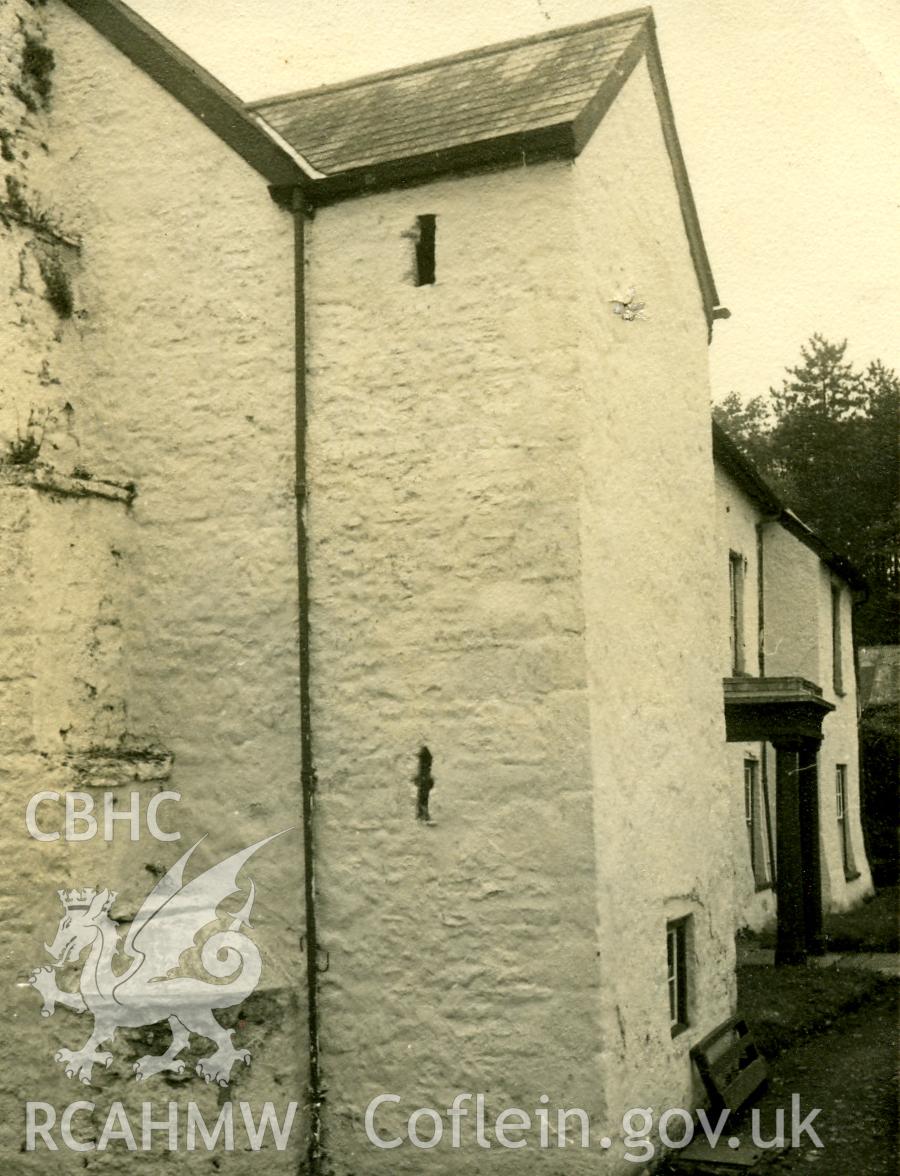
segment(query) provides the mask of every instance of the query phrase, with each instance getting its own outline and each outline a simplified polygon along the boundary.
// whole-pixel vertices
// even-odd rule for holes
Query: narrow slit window
[[[667,982],[670,1026],[673,1037],[682,1032],[689,1025],[688,1014],[689,1004],[687,954],[689,916],[667,923]]]
[[[434,284],[436,279],[436,214],[424,214],[417,217],[418,232],[415,249],[416,257],[416,285],[421,286]]]

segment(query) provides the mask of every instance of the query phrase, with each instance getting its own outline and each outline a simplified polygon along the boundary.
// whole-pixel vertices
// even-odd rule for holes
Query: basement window
[[[418,232],[415,245],[415,261],[416,265],[415,278],[415,286],[421,286],[435,284],[436,276],[436,214],[424,214],[417,217],[417,224]]]
[[[689,979],[687,961],[690,915],[667,923],[667,982],[671,1036],[675,1037],[688,1027],[689,994],[688,987]]]

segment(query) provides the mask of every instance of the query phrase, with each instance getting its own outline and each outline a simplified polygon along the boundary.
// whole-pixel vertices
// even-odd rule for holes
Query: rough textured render
[[[615,1134],[625,1108],[702,1105],[688,1049],[734,1010],[734,900],[750,902],[735,766],[746,749],[725,749],[722,678],[728,672],[724,550],[748,551],[746,608],[759,582],[752,560],[758,514],[722,475],[717,526],[706,353],[716,299],[677,147],[646,10],[362,81],[256,104],[272,128],[328,177],[561,126],[569,149],[407,184],[388,171],[371,194],[317,180],[246,116],[219,99],[217,134],[67,6],[0,0],[2,156],[0,267],[11,294],[0,410],[0,568],[6,629],[0,691],[2,974],[16,1027],[0,1084],[0,1149],[23,1174],[70,1171],[71,1152],[22,1153],[22,1102],[35,1094],[61,1108],[74,1096],[52,1055],[84,1039],[75,1017],[40,1022],[26,978],[60,914],[55,889],[102,883],[120,891],[112,915],[127,924],[155,880],[198,838],[202,866],[291,826],[255,863],[254,933],[265,961],[261,986],[240,1011],[236,1043],[255,1055],[224,1092],[187,1072],[135,1087],[130,1067],[153,1033],[122,1033],[113,1067],[99,1078],[93,1129],[115,1098],[137,1122],[145,1099],[196,1102],[209,1123],[227,1101],[301,1105],[289,1147],[261,1160],[274,1175],[300,1170],[309,1134],[308,1043],[302,834],[315,840],[324,1168],[331,1176],[422,1172],[419,1150],[378,1151],[366,1138],[361,1118],[372,1097],[393,1090],[402,1101],[378,1126],[400,1131],[416,1107],[448,1107],[460,1091],[485,1092],[489,1113],[548,1099],[589,1112],[593,1139]],[[766,673],[809,677],[833,703],[820,763],[825,901],[839,909],[870,889],[856,807],[855,695],[834,690],[830,600],[840,577],[816,550],[775,525],[764,569]],[[38,790],[182,795],[165,821],[183,840],[36,842],[24,829],[23,805]],[[631,1173],[621,1147],[445,1150],[436,1172]],[[666,925],[688,919],[689,1022],[673,1034],[667,987]],[[848,881],[832,810],[836,766],[845,764],[856,878]],[[305,353],[297,360],[294,220],[284,201],[291,184],[304,243]],[[300,742],[311,734],[317,780],[314,828],[300,830]],[[299,643],[308,619],[312,724],[300,731]],[[849,590],[841,586],[843,681],[853,681]],[[195,1170],[198,1156],[181,1151],[141,1159],[174,1174]],[[426,747],[435,783],[426,817],[413,779]],[[305,378],[309,435],[298,458],[295,397]],[[141,1162],[122,1149],[84,1165],[122,1172]],[[423,223],[435,229],[433,282],[420,271]],[[236,150],[249,134],[272,173],[255,171]],[[309,573],[306,600],[296,506],[302,488]],[[206,1160],[243,1176],[245,1151]],[[143,27],[141,44],[165,61],[166,44]],[[646,317],[617,315],[634,290]],[[120,32],[133,32],[123,5],[109,4]],[[51,189],[65,193],[64,217],[47,202]],[[763,669],[749,643],[746,672]]]
[[[734,1000],[731,878],[726,856],[729,797],[722,785],[722,703],[715,648],[724,621],[715,592],[715,545],[709,522],[714,508],[708,413],[707,335],[700,289],[679,212],[679,204],[647,65],[641,61],[574,166],[578,300],[573,308],[580,347],[581,398],[581,553],[590,697],[601,1003],[604,1013],[603,1072],[612,1121],[634,1105],[686,1105],[695,1097],[688,1047],[727,1016]],[[665,932],[667,919],[691,917],[691,965],[694,988],[689,1030],[671,1038],[665,987]],[[610,312],[610,301],[633,287],[647,304],[647,321],[628,322]]]
[[[595,964],[587,706],[578,548],[576,428],[570,412],[577,393],[577,343],[567,311],[568,279],[558,261],[572,251],[571,175],[553,165],[349,202],[317,215],[309,231],[310,434],[313,722],[317,740],[320,921],[333,962],[322,982],[324,1080],[328,1086],[327,1146],[340,1172],[419,1170],[416,1152],[375,1152],[361,1131],[360,1110],[383,1089],[403,1092],[406,1110],[451,1100],[455,1091],[489,1089],[498,1107],[512,1106],[549,1083],[600,1116],[603,1103],[596,1063],[598,977]],[[415,216],[424,210],[438,215],[438,281],[417,289],[412,276]],[[433,755],[432,826],[415,821],[415,757],[424,744]],[[473,1155],[467,1148],[466,1170],[511,1163],[513,1154]]]
[[[17,1026],[0,1087],[3,1151],[22,1173],[71,1170],[73,1152],[21,1155],[25,1098],[40,1097],[60,1108],[79,1095],[54,1058],[56,1049],[81,1045],[91,1027],[65,1010],[42,1022],[33,989],[15,985],[42,957],[61,913],[56,888],[103,884],[120,892],[112,915],[126,922],[167,865],[205,834],[197,856],[202,866],[298,821],[297,607],[293,475],[293,288],[291,218],[271,201],[260,176],[64,5],[0,4],[10,58],[20,52],[17,19],[56,48],[51,117],[3,93],[7,127],[17,126],[4,172],[19,178],[32,208],[46,206],[48,191],[65,192],[65,234],[81,247],[48,238],[44,221],[0,209],[9,223],[0,240],[0,256],[16,313],[4,315],[3,447],[26,427],[30,406],[53,411],[39,458],[54,468],[6,469],[0,489],[4,597],[3,742],[3,981]],[[307,1033],[301,992],[302,840],[296,829],[256,858],[254,930],[264,956],[263,980],[243,1011],[238,1040],[255,1055],[253,1068],[236,1071],[230,1098],[302,1104]],[[23,817],[26,801],[41,789],[139,792],[142,809],[161,789],[176,789],[183,799],[161,810],[166,829],[181,831],[180,842],[130,841],[121,826],[112,841],[38,843],[27,834]],[[115,1038],[115,1060],[94,1091],[99,1124],[113,1099],[121,1099],[138,1124],[143,1099],[195,1100],[214,1123],[221,1093],[188,1071],[151,1089],[133,1083],[132,1062],[147,1050],[147,1033],[130,1031]],[[71,276],[73,314],[62,318],[47,297],[39,269],[43,249],[58,253]],[[269,1157],[271,1171],[296,1172],[304,1131],[302,1105],[289,1151]],[[167,1171],[194,1170],[196,1155],[165,1156]],[[136,1162],[126,1151],[107,1154],[104,1167],[113,1172]],[[48,802],[41,811],[46,828],[61,827],[61,807]]]
[[[787,668],[789,664],[803,666],[799,674],[821,687],[825,699],[836,707],[823,721],[823,739],[819,753],[820,850],[822,865],[822,899],[824,911],[848,909],[873,891],[860,820],[856,674],[853,655],[851,590],[816,555],[781,527],[766,527],[765,581],[767,605],[765,642],[767,675],[799,672]],[[853,867],[845,874],[836,807],[836,765],[846,766],[849,834]],[[835,690],[832,649],[832,584],[840,591],[842,690]]]
[[[649,77],[637,69],[578,164],[548,163],[350,201],[319,211],[309,228],[309,447],[314,706],[317,755],[320,922],[332,965],[322,982],[323,1078],[329,1089],[326,1145],[339,1171],[415,1171],[421,1163],[408,1149],[375,1154],[360,1132],[359,1109],[384,1089],[404,1092],[397,1122],[418,1105],[440,1105],[459,1089],[488,1089],[496,1107],[532,1105],[537,1092],[555,1090],[588,1111],[601,1134],[639,1097],[691,1097],[688,1045],[729,1013],[732,998],[730,884],[717,829],[724,828],[721,685],[715,660],[714,558],[708,523],[713,509],[706,373],[706,324]],[[665,987],[666,919],[692,913],[696,928],[697,1010],[693,1032],[671,1041]],[[467,1153],[467,1172],[530,1163],[537,1170],[591,1171],[610,1158],[570,1148],[540,1153]],[[415,221],[424,212],[437,216],[437,281],[432,287],[414,285]],[[416,754],[424,744],[434,755],[433,825],[414,822]],[[624,323],[609,303],[630,281],[652,302],[654,323]],[[699,826],[709,840],[709,855],[694,854]],[[682,569],[690,563],[696,591],[685,591]]]
[[[742,559],[744,570],[742,625],[744,636],[744,672],[749,675],[801,677],[820,687],[826,701],[836,709],[824,719],[819,759],[820,844],[823,906],[826,911],[845,910],[873,891],[860,822],[856,676],[853,657],[851,586],[796,536],[768,513],[720,466],[716,470],[718,563],[718,589],[724,610],[728,608],[728,561],[730,552]],[[758,929],[773,924],[776,908],[774,890],[757,888],[751,866],[743,808],[742,770],[746,761],[757,761],[760,774],[765,770],[772,832],[775,838],[775,759],[772,747],[755,744],[730,744],[726,750],[734,805],[732,858],[734,865],[736,926]],[[845,871],[836,807],[836,766],[846,767],[848,832],[853,870]],[[840,592],[841,672],[834,674],[832,638],[832,586]],[[732,658],[725,627],[721,643],[720,664],[723,677],[731,672]],[[763,547],[763,640],[759,641],[759,546]],[[836,679],[842,682],[842,690],[835,690]]]
[[[328,174],[536,129],[571,124],[582,113],[607,79],[617,71],[623,53],[645,25],[649,9],[519,41],[342,84],[254,103],[253,108],[315,167]]]

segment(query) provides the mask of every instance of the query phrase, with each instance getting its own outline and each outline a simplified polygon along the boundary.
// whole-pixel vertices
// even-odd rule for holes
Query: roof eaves
[[[442,174],[475,168],[498,167],[575,156],[582,150],[642,55],[646,56],[679,196],[681,210],[709,327],[719,311],[718,299],[677,134],[656,40],[652,9],[642,8],[579,26],[570,26],[438,60],[314,90],[243,104],[236,96],[120,0],[65,0],[66,4],[197,117],[278,190],[303,186],[315,203],[327,203],[356,194],[421,183]],[[641,18],[641,26],[597,94],[571,124],[556,124],[395,160],[323,177],[257,113],[258,109],[298,97],[435,68],[450,61],[485,56],[519,46],[566,36],[576,29],[616,25]]]
[[[284,103],[420,73],[454,62],[484,57],[525,45],[561,37],[583,29],[640,21],[639,26],[603,84],[567,128],[565,123],[517,132],[423,154],[404,157],[331,174],[314,185],[310,199],[319,204],[388,188],[421,183],[442,174],[474,168],[500,167],[552,158],[575,157],[583,150],[639,61],[646,57],[664,137],[678,193],[681,214],[698,283],[709,330],[715,318],[723,316],[677,132],[658,47],[652,9],[642,8],[584,25],[576,25],[443,58],[322,87],[256,101],[247,105],[249,111],[269,110]]]
[[[532,44],[555,40],[594,28],[608,28],[640,21],[640,27],[627,43],[611,75],[577,118],[474,140],[420,154],[406,155],[376,163],[332,172],[310,188],[309,199],[317,205],[395,187],[413,186],[448,173],[459,175],[472,171],[515,166],[552,159],[573,158],[581,150],[644,52],[643,30],[652,18],[651,8],[644,7],[587,23],[570,26],[433,60],[316,88],[247,103],[246,110],[264,116],[279,105],[423,73],[454,63],[484,58]]]
[[[327,175],[307,189],[307,196],[314,205],[326,205],[355,196],[396,188],[412,187],[451,173],[455,176],[461,176],[473,171],[536,163],[554,159],[572,158],[574,152],[571,122],[562,122],[546,126],[387,161]]]
[[[241,100],[120,0],[64,0],[68,6],[208,127],[274,187],[305,186],[312,173],[304,170],[304,161],[277,141],[267,126],[246,111]]]
[[[744,492],[767,514],[778,515],[785,509],[784,505],[721,425],[713,418],[712,423],[713,455],[715,462],[726,471]]]
[[[829,569],[846,581],[850,586],[861,591],[868,591],[869,585],[862,573],[845,557],[836,552],[791,510],[785,507],[778,520],[783,527],[816,554]]]
[[[868,584],[862,573],[845,557],[836,552],[789,508],[771,488],[722,427],[713,419],[712,428],[714,461],[735,481],[738,486],[770,516],[820,558],[822,562],[854,588],[863,591],[868,591]]]

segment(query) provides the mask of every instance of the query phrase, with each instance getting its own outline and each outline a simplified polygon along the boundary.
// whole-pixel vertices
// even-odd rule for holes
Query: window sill
[[[684,1033],[690,1026],[686,1023],[679,1023],[671,1026],[671,1036],[673,1039]]]
[[[861,871],[854,871],[846,872],[845,870],[844,876],[846,882],[853,882],[861,877]]]
[[[760,893],[774,890],[774,882],[770,881],[760,883],[755,884],[755,893]]]

